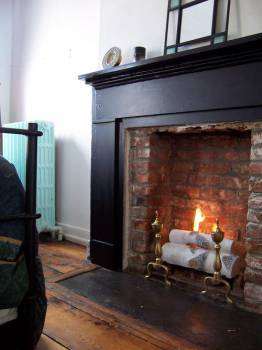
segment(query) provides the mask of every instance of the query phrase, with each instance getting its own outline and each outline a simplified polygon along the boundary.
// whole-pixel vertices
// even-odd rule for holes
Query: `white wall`
[[[53,121],[55,126],[57,149],[56,155],[57,159],[57,221],[63,228],[68,237],[83,242],[88,241],[90,224],[90,148],[91,132],[91,89],[78,79],[78,75],[96,69],[98,61],[99,19],[100,2],[91,0],[14,0],[13,57],[11,109],[12,113],[12,121],[39,119]]]
[[[8,122],[10,114],[10,90],[11,68],[11,62],[12,40],[12,10],[13,0],[0,0],[0,107],[1,113],[2,123]]]
[[[122,63],[128,63],[133,61],[133,48],[136,46],[142,46],[146,47],[147,53],[147,58],[163,55],[166,20],[166,12],[168,0],[101,0],[101,18],[99,60],[100,66],[104,55],[111,47],[116,46],[120,47],[122,51]],[[240,37],[262,32],[262,0],[231,0],[231,10],[229,32],[229,39],[234,39]]]
[[[136,46],[142,46],[146,47],[147,53],[147,58],[161,55],[163,51],[164,40],[165,36],[165,25],[168,0],[110,0],[101,0],[100,45],[100,65],[104,55],[107,51],[109,49],[114,46],[120,47],[122,51],[122,63],[128,63],[133,61],[133,48]]]

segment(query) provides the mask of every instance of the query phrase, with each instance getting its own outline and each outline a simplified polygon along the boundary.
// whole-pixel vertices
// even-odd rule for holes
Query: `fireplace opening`
[[[225,234],[225,238],[233,240],[233,252],[241,258],[242,272],[244,272],[245,264],[247,227],[251,225],[250,218],[253,213],[249,205],[254,193],[254,186],[258,184],[258,179],[251,174],[250,169],[260,165],[253,157],[256,140],[253,124],[235,123],[231,124],[203,125],[187,127],[144,128],[128,129],[127,134],[126,150],[125,195],[125,216],[123,265],[126,270],[144,273],[147,263],[154,258],[154,239],[151,226],[156,208],[163,224],[162,243],[168,242],[170,230],[175,229],[193,231],[193,223],[196,209],[200,208],[206,218],[199,224],[199,232],[210,233],[217,217]],[[203,277],[201,273],[177,267],[175,275],[191,284]],[[243,292],[244,279],[242,274],[237,280],[238,295]]]

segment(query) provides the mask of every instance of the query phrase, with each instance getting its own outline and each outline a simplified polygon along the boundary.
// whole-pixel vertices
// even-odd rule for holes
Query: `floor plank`
[[[50,302],[45,327],[45,333],[57,340],[70,349],[77,350],[142,350],[160,350],[161,348],[153,345],[145,341],[114,327],[104,321],[96,319],[93,317],[71,306],[56,299],[49,300]]]
[[[43,265],[44,274],[46,281],[47,281],[52,278],[58,278],[59,276],[63,276],[64,274],[54,269],[49,266],[45,265]]]
[[[81,247],[81,246],[60,242],[55,243],[57,244],[53,243],[48,244],[48,243],[41,244],[39,250],[44,267],[48,267],[50,269],[59,273],[67,273],[84,267],[88,264],[86,260],[85,261],[86,251],[85,247]]]
[[[59,344],[48,337],[44,335],[42,335],[40,340],[36,348],[36,350],[66,350],[68,349]]]
[[[61,256],[65,256],[70,257],[76,260],[81,260],[81,261],[85,260],[87,255],[88,249],[84,246],[73,243],[66,241],[56,241],[54,242],[49,242],[41,243],[40,246],[40,253],[46,251],[60,254]]]

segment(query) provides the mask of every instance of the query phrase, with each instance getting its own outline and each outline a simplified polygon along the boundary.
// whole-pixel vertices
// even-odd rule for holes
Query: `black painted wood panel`
[[[147,116],[201,111],[219,109],[227,109],[262,105],[261,95],[259,87],[262,81],[262,61],[243,65],[181,75],[175,77],[171,77],[135,83],[98,90],[96,92],[96,111],[95,120],[103,120],[109,118],[141,116]]]
[[[117,175],[115,165],[115,144],[116,140],[115,135],[115,122],[93,125],[92,144],[91,180],[91,260],[98,264],[105,266],[104,259],[107,254],[110,262],[107,267],[115,265],[111,260],[112,259],[115,243],[115,179]],[[98,246],[100,251],[104,254],[97,254],[93,247]],[[101,259],[97,258],[101,255]]]
[[[121,252],[120,255],[119,255],[115,244],[110,244],[103,241],[99,241],[94,239],[91,239],[90,244],[90,258],[92,262],[98,265],[105,267],[109,269],[116,270],[120,269],[121,265],[119,267],[118,259],[122,256]]]
[[[257,107],[237,108],[233,109],[195,112],[165,115],[160,115],[147,117],[143,117],[125,118],[123,121],[123,125],[125,129],[129,128],[150,127],[167,126],[190,125],[214,123],[230,122],[249,122],[262,121],[262,106]],[[97,123],[103,123],[102,121]]]

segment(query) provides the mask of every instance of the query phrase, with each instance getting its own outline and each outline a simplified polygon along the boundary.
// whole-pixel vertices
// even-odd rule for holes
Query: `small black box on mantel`
[[[136,46],[138,47],[134,47],[134,60],[137,61],[145,59],[146,52],[146,48],[144,47]]]

